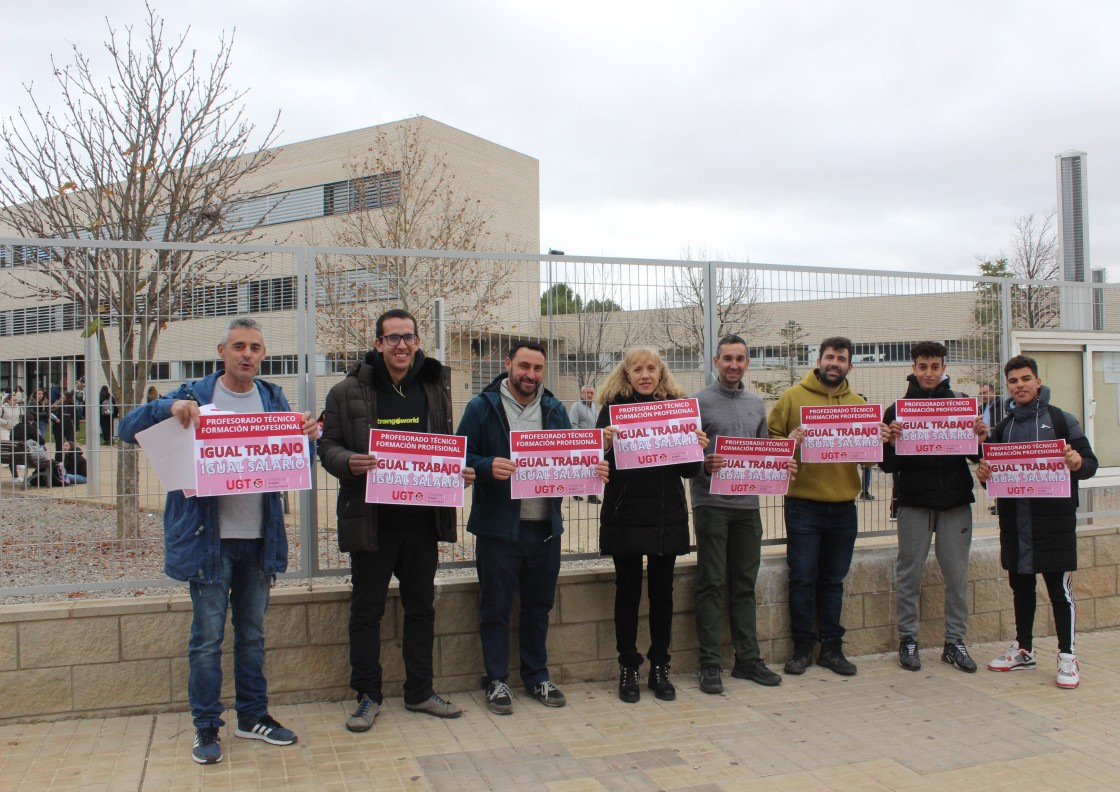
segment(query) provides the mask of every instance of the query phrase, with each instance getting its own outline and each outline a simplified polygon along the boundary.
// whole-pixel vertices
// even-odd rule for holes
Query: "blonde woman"
[[[675,689],[669,678],[669,652],[673,607],[673,579],[676,556],[690,552],[689,519],[682,479],[697,476],[701,462],[617,471],[611,444],[617,429],[609,425],[609,405],[682,398],[684,394],[654,347],[639,347],[629,351],[600,390],[601,409],[596,426],[604,429],[610,473],[600,514],[600,552],[613,558],[616,574],[615,613],[616,642],[620,667],[619,699],[632,704],[640,699],[639,669],[644,658],[637,650],[638,616],[641,596],[643,556],[647,556],[650,646],[646,656],[650,663],[648,686],[659,700],[675,700]],[[702,447],[707,445],[707,436],[700,429],[696,433]]]

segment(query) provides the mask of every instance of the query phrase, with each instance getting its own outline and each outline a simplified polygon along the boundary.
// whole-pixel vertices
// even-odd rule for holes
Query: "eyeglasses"
[[[419,335],[411,333],[404,334],[388,334],[379,337],[379,340],[391,346],[396,346],[403,342],[408,345],[413,345],[419,343]]]

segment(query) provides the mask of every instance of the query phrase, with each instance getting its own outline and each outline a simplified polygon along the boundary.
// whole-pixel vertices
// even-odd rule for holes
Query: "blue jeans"
[[[190,582],[193,616],[188,652],[189,668],[188,693],[195,728],[220,727],[225,724],[221,717],[225,708],[221,701],[222,678],[221,657],[227,611],[232,606],[235,695],[235,709],[240,717],[261,717],[268,713],[267,683],[264,673],[264,619],[269,600],[271,579],[263,574],[260,563],[263,547],[262,539],[222,539],[221,544],[221,583]]]
[[[789,568],[789,593],[791,634],[796,647],[810,647],[816,639],[813,629],[815,615],[821,642],[840,641],[846,631],[840,623],[843,600],[843,582],[849,570],[857,532],[857,509],[854,502],[827,503],[787,497],[785,501],[785,520],[787,536],[787,564]]]
[[[521,680],[527,689],[549,679],[547,664],[547,636],[549,615],[554,603],[560,563],[560,542],[552,536],[550,521],[533,522],[521,521],[518,538],[512,541],[479,536],[476,542],[476,562],[480,591],[480,632],[486,684],[494,680],[508,681],[510,660],[510,619],[515,595],[520,594],[519,639]]]

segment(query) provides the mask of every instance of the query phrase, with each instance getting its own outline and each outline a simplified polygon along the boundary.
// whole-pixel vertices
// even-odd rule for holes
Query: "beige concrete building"
[[[316,373],[330,376],[372,345],[372,319],[384,309],[404,304],[426,322],[438,305],[444,319],[459,321],[453,332],[510,331],[498,325],[505,318],[538,309],[539,281],[536,261],[506,261],[498,267],[454,259],[377,258],[319,253],[313,262],[301,262],[296,246],[435,247],[534,253],[539,249],[539,164],[536,159],[433,120],[420,117],[282,146],[267,168],[245,179],[249,188],[269,187],[267,197],[222,208],[224,228],[259,226],[255,245],[282,246],[202,265],[195,283],[182,290],[170,315],[155,317],[165,325],[151,359],[151,382],[161,391],[214,369],[216,341],[231,315],[253,315],[264,323],[269,354],[261,375],[282,381],[297,372],[297,309],[300,266],[316,270]],[[7,246],[0,248],[0,389],[9,390],[18,383],[28,390],[64,380],[72,385],[100,351],[81,337],[89,322],[65,292],[43,299],[45,278],[36,268],[53,266],[47,251]],[[106,351],[111,360],[118,361],[125,334],[108,331]],[[0,236],[14,236],[0,217]],[[466,231],[442,229],[457,221]],[[466,274],[465,285],[452,279]]]

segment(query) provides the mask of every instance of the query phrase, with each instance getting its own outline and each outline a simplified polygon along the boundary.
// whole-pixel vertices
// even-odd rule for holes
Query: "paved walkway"
[[[372,732],[350,735],[343,727],[347,702],[277,706],[273,714],[301,735],[298,745],[282,748],[234,737],[228,725],[223,734],[224,762],[201,768],[190,759],[193,731],[188,714],[173,714],[0,726],[0,790],[90,792],[126,790],[302,790],[322,792],[376,789],[459,790],[513,789],[578,790],[955,790],[1117,790],[1120,781],[1120,630],[1079,636],[1083,683],[1076,691],[1055,688],[1053,638],[1040,641],[1038,670],[998,674],[982,669],[970,676],[940,662],[938,654],[926,650],[921,673],[905,673],[888,654],[859,658],[859,675],[846,680],[818,667],[771,690],[725,676],[726,694],[712,697],[699,692],[694,675],[679,675],[677,702],[659,702],[645,691],[640,704],[622,704],[610,683],[565,685],[568,707],[553,711],[521,696],[511,717],[491,715],[478,692],[453,697],[467,708],[463,718],[448,722],[406,712],[400,699],[388,699]],[[1005,647],[991,644],[974,648],[984,662]]]

